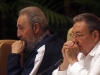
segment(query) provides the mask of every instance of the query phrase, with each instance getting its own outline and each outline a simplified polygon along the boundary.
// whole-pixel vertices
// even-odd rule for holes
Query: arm
[[[95,54],[95,56],[90,57],[92,56],[90,56],[87,62],[86,60],[84,63],[84,65],[80,64],[77,58],[77,57],[79,53],[79,48],[77,44],[78,43],[74,43],[70,45],[69,45],[71,42],[68,43],[67,41],[65,48],[65,51],[66,57],[68,61],[71,66],[68,70],[70,71],[70,74],[68,74],[68,71],[66,75],[100,75],[100,53],[99,52]]]
[[[89,66],[89,69],[86,69],[86,67],[84,67],[84,66],[79,64],[79,62],[76,62],[75,64],[72,65],[72,67],[70,68],[70,71],[71,71],[72,75],[74,74],[74,75],[100,75],[100,53],[99,56],[97,56],[96,59],[91,62],[90,63],[88,62],[85,63],[85,65],[87,65],[87,63],[89,63],[89,65],[91,65],[91,66]],[[90,59],[89,61],[91,61]],[[93,57],[93,58],[95,58]],[[76,68],[76,67],[78,67]],[[91,59],[91,58],[90,58]]]
[[[24,43],[21,41],[17,41],[12,44],[12,49],[11,53],[8,57],[7,68],[6,66],[7,71],[7,75],[21,75],[22,71],[22,68],[20,64],[20,53],[23,51],[24,47]]]
[[[85,67],[78,62],[77,58],[76,58],[79,51],[77,44],[73,44],[72,47],[68,47],[68,45],[67,47],[68,43],[66,44],[64,50],[65,48],[64,52],[65,50],[66,57],[68,61],[71,66],[67,68],[68,67],[62,66],[61,66],[57,69],[54,71],[52,75],[100,75],[100,52],[99,54],[94,56],[95,57],[90,58],[89,59],[86,63],[85,61],[85,66],[86,64],[89,68],[90,69],[86,69],[86,67]],[[90,63],[88,64],[93,66],[88,66],[87,63]],[[67,64],[62,64],[65,65]],[[94,59],[95,58],[95,61]],[[59,69],[60,68],[62,69]]]
[[[71,41],[66,42],[63,46],[62,50],[63,58],[63,62],[59,67],[59,69],[55,70],[53,73],[53,75],[67,75],[67,71],[68,67],[69,64],[73,65],[74,63],[78,61],[77,58],[78,52],[79,54],[79,49],[77,45]],[[68,73],[68,75],[69,75],[69,74]]]

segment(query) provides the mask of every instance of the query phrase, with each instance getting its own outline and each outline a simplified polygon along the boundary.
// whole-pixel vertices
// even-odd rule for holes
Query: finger
[[[74,44],[74,42],[72,41],[68,41],[63,45],[66,46],[73,46]]]

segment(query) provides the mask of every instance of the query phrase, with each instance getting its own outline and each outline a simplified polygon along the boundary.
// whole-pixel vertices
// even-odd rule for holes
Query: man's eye
[[[23,30],[23,27],[19,27],[20,30]]]
[[[77,36],[83,36],[83,34],[77,34]]]

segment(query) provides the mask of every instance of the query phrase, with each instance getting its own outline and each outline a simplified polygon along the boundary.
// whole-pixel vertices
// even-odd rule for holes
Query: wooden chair
[[[0,43],[7,43],[11,44],[16,41],[18,40],[14,40],[6,39],[4,40],[0,40]]]
[[[8,56],[11,52],[11,47],[12,43],[16,41],[17,40],[0,40],[0,75],[6,75],[6,65],[8,60]],[[23,65],[23,52],[21,55],[21,65]]]

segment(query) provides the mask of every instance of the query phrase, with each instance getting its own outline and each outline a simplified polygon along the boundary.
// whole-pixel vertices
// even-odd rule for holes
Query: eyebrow
[[[19,27],[17,26],[23,26],[19,24],[15,26]]]
[[[74,34],[85,34],[82,32],[77,32],[75,33],[71,32]]]

